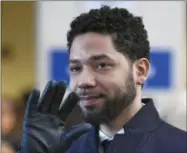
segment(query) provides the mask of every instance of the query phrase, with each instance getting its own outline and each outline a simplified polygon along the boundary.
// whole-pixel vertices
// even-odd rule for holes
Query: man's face
[[[103,35],[94,33],[88,33],[83,35],[77,36],[74,40],[70,52],[70,86],[80,97],[80,106],[82,110],[85,120],[94,124],[99,124],[108,122],[115,119],[125,108],[131,104],[136,95],[136,91],[135,84],[133,77],[133,67],[130,63],[128,59],[121,53],[117,52],[113,44],[110,36]]]

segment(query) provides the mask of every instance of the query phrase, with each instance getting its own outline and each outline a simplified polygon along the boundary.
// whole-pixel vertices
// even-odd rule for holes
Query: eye
[[[77,72],[81,70],[81,67],[79,66],[71,66],[70,69],[71,72]]]
[[[98,69],[105,69],[111,67],[111,64],[103,62],[101,64],[100,62],[97,66]]]

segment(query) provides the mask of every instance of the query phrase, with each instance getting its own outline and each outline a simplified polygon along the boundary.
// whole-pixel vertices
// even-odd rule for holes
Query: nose
[[[94,73],[88,68],[84,68],[81,73],[79,78],[78,81],[77,87],[80,88],[85,88],[83,89],[88,88],[92,88],[96,86],[96,83]]]

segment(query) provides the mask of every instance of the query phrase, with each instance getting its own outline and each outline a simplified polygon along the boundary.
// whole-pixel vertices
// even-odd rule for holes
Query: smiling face
[[[107,122],[114,119],[126,108],[130,105],[136,96],[136,87],[133,75],[133,64],[121,53],[116,50],[113,44],[111,37],[108,35],[103,35],[95,33],[87,33],[82,35],[77,36],[74,40],[70,52],[70,58],[69,62],[70,70],[70,86],[80,97],[80,106],[82,110],[85,120],[95,124],[99,124]]]

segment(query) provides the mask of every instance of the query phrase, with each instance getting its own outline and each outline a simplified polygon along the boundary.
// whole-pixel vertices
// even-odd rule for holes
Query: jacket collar
[[[161,120],[158,111],[157,112],[156,108],[152,99],[148,98],[144,98],[146,99],[142,99],[142,103],[146,104],[135,114],[135,115],[128,123],[124,125],[124,130],[132,134],[133,133],[137,133],[148,132],[152,131],[157,127],[160,120]]]

